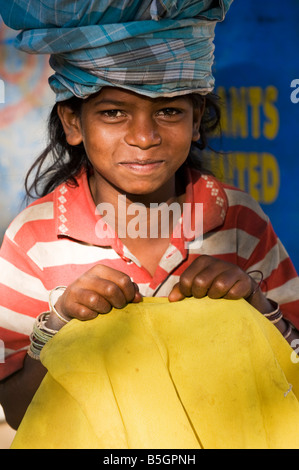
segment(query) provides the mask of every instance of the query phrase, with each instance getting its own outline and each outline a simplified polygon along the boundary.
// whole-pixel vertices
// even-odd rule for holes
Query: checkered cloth
[[[10,27],[22,31],[17,37],[17,47],[29,53],[50,54],[50,63],[56,74],[50,77],[49,82],[59,101],[69,98],[74,95],[83,98],[98,91],[104,86],[116,86],[135,91],[151,97],[170,96],[195,92],[205,94],[213,90],[214,80],[212,73],[214,46],[213,42],[215,26],[218,21],[222,21],[233,0],[75,0],[50,0],[45,3],[38,0],[0,0],[0,12],[5,23]]]

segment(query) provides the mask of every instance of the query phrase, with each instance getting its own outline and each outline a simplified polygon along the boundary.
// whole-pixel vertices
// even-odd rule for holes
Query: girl
[[[189,296],[234,299],[244,298],[262,313],[277,311],[277,306],[264,295],[259,284],[246,272],[257,266],[266,272],[269,253],[275,258],[276,268],[266,279],[268,291],[279,287],[279,283],[290,284],[296,277],[291,264],[262,211],[250,197],[234,189],[221,184],[212,177],[194,170],[187,162],[191,143],[199,141],[203,110],[202,102],[189,96],[153,99],[125,90],[108,87],[81,103],[66,102],[55,106],[50,122],[51,146],[66,154],[66,148],[73,146],[80,158],[63,164],[61,156],[55,165],[63,167],[54,173],[54,166],[45,171],[51,178],[47,188],[68,172],[67,165],[75,167],[73,182],[67,180],[27,208],[10,226],[2,250],[3,259],[24,270],[24,279],[10,279],[14,271],[6,272],[6,283],[17,292],[13,299],[3,294],[4,301],[20,312],[19,316],[31,315],[47,310],[42,294],[31,292],[40,289],[37,283],[41,281],[48,291],[62,285],[67,286],[50,313],[46,326],[57,331],[73,318],[88,320],[109,312],[112,307],[122,308],[129,302],[140,302],[143,296],[166,295],[172,303]],[[150,225],[151,203],[178,203],[180,207],[187,203],[194,205],[196,200],[204,203],[203,222],[204,242],[192,250],[192,240],[188,240],[187,249],[182,238],[174,238],[172,232],[166,237],[131,237],[127,234],[121,239],[115,234],[101,238],[97,236],[96,229],[99,218],[95,209],[102,203],[110,203],[129,225],[135,214],[127,211],[131,204],[138,202],[146,207],[146,224]],[[45,367],[27,355],[23,365],[24,352],[28,339],[23,336],[21,347],[5,365],[19,371],[4,381],[1,390],[1,398],[9,423],[16,429],[46,371]],[[295,292],[287,298],[284,314],[296,323]],[[275,325],[289,341],[299,336],[294,330],[290,335],[287,319],[281,318]],[[127,207],[118,210],[118,197],[125,194]],[[28,297],[23,308],[16,307],[24,302],[24,296]],[[222,247],[219,236],[229,245]],[[32,285],[27,291],[26,277]],[[115,226],[119,226],[123,220],[115,220]],[[53,130],[60,140],[53,138]],[[160,221],[157,233],[162,229]]]
[[[41,197],[26,208],[8,228],[1,251],[1,269],[2,337],[7,349],[7,357],[1,368],[0,400],[10,425],[16,429],[48,369],[39,361],[40,352],[47,341],[74,318],[85,322],[107,313],[113,308],[121,309],[131,303],[141,303],[144,297],[167,297],[170,302],[178,302],[187,297],[221,299],[244,299],[270,320],[289,343],[298,337],[299,280],[290,259],[276,236],[268,219],[256,202],[243,192],[219,182],[213,176],[195,168],[196,143],[201,142],[201,148],[205,147],[207,134],[217,126],[219,119],[218,109],[211,96],[204,91],[195,93],[177,89],[171,93],[157,93],[153,96],[132,88],[127,77],[124,86],[101,86],[84,98],[59,99],[52,112],[49,123],[50,145],[32,167],[38,173],[31,187],[27,176],[28,195],[33,188]],[[174,227],[165,232],[162,214],[158,210],[166,207],[166,227]],[[56,80],[53,86],[59,95],[62,86]],[[55,157],[53,163],[47,161],[50,153]],[[146,228],[145,233],[140,231],[140,225]],[[136,223],[137,210],[141,215]],[[189,214],[190,224],[185,224]],[[39,315],[49,310],[45,317]]]

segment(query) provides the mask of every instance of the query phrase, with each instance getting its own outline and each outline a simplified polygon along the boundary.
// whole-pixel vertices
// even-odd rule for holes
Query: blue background
[[[289,253],[297,270],[299,269],[299,182],[298,171],[299,149],[299,103],[291,102],[291,93],[296,94],[296,89],[290,87],[293,79],[299,79],[299,0],[286,0],[282,2],[266,0],[234,0],[224,22],[216,26],[214,75],[216,80],[215,92],[221,86],[227,91],[226,102],[227,107],[232,106],[229,90],[232,86],[240,90],[241,86],[247,90],[251,87],[258,87],[263,90],[270,86],[275,88],[278,92],[275,104],[279,119],[279,127],[274,139],[264,138],[262,131],[258,138],[253,137],[250,122],[252,109],[248,106],[247,115],[249,131],[247,137],[233,136],[228,132],[220,138],[212,140],[215,149],[236,152],[267,152],[275,157],[279,169],[280,185],[276,198],[265,204],[262,197],[259,201],[270,218],[275,230]],[[267,121],[267,117],[260,106],[259,113],[261,128]],[[224,174],[224,178],[238,186],[238,180],[232,181]],[[250,186],[245,188],[250,193]]]

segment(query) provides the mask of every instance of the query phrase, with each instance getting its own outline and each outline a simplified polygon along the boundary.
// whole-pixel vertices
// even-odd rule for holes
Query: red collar
[[[110,246],[115,249],[118,253],[123,253],[123,246],[121,242],[111,229],[110,236],[103,238],[98,237],[101,217],[97,214],[96,207],[91,194],[86,172],[82,172],[77,178],[78,186],[72,186],[68,184],[63,184],[57,187],[54,191],[54,214],[56,225],[57,237],[68,237],[89,244],[99,246]],[[195,203],[203,203],[203,233],[206,233],[221,225],[224,221],[227,210],[227,198],[220,182],[210,175],[201,174],[199,171],[186,167],[185,177],[187,182],[186,187],[186,198],[185,203],[190,204],[191,210],[191,221],[194,221],[196,207]],[[195,237],[187,228],[183,234],[183,238],[177,238],[173,237],[171,243],[182,251],[185,241],[190,241]]]

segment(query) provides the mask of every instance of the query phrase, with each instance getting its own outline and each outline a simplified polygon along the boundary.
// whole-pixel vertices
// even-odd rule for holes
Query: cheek
[[[178,154],[182,154],[186,156],[189,152],[192,140],[193,132],[192,128],[189,126],[185,126],[179,129],[175,129],[167,134],[166,137],[167,141],[167,145],[174,151]]]
[[[88,130],[90,131],[83,134],[83,142],[87,155],[91,159],[99,159],[106,155],[112,152],[114,147],[113,141],[115,140],[111,137],[111,133],[106,132],[95,127]]]

